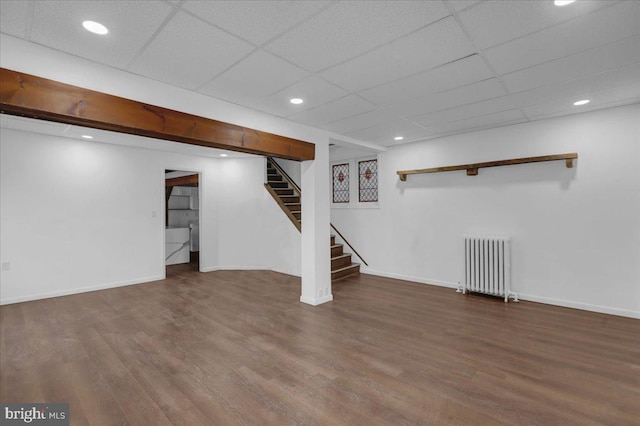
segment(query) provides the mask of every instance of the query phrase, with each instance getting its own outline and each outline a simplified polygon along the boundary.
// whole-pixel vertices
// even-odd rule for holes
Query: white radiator
[[[462,293],[473,292],[503,297],[506,303],[511,298],[518,302],[517,295],[511,291],[511,277],[510,241],[509,237],[481,236],[475,236],[465,235],[464,240],[464,284],[462,288]]]

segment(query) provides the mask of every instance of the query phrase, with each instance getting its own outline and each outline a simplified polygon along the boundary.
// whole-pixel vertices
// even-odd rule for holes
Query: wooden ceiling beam
[[[198,186],[198,174],[193,174],[195,175],[191,175],[171,178],[165,178],[165,187],[182,186]]]
[[[8,114],[28,117],[45,120],[189,144],[253,154],[269,156],[301,161],[314,159],[315,149],[314,144],[186,113],[168,109],[67,84],[11,70],[0,68],[0,112]]]

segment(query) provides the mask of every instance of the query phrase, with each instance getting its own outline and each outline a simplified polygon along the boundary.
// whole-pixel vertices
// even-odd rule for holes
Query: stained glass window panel
[[[349,203],[349,164],[338,164],[333,166],[333,203]]]
[[[377,159],[362,161],[358,162],[359,176],[359,202],[378,202],[378,180]]]

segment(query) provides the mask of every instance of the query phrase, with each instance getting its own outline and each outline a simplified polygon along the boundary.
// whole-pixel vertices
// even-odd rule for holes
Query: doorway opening
[[[200,177],[199,172],[179,170],[167,170],[165,172],[165,262],[166,268],[170,266],[174,269],[199,271],[200,251],[200,199],[199,188]]]

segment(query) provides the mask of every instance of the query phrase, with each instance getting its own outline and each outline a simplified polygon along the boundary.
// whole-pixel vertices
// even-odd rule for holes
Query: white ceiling
[[[91,143],[98,142],[146,149],[216,158],[245,158],[254,157],[256,155],[220,149],[180,143],[121,133],[60,123],[4,114],[0,114],[0,128],[15,130],[80,140],[84,140],[83,135],[91,136]]]
[[[555,7],[552,0],[332,1],[4,1],[0,1],[0,31],[36,43],[160,81],[295,121],[384,146],[633,103],[640,102],[640,1],[581,0],[564,7]],[[107,37],[87,33],[80,24],[86,19],[101,22],[111,30]],[[591,104],[575,108],[572,102],[591,98]],[[294,96],[306,100],[302,105],[292,105],[287,101]],[[394,136],[405,136],[403,141],[394,141]]]

